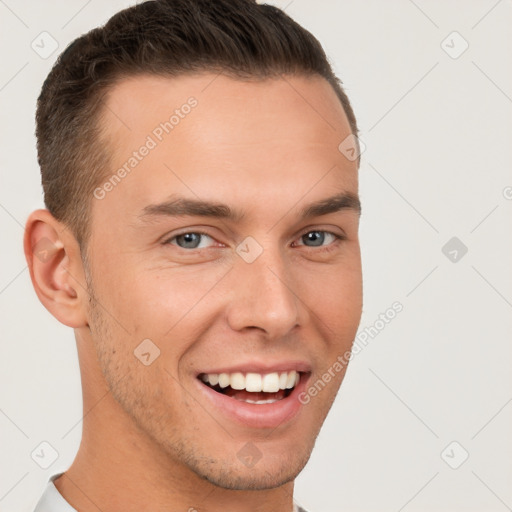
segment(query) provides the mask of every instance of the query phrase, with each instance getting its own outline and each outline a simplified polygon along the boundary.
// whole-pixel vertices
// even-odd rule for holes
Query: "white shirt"
[[[53,482],[57,478],[63,473],[59,473],[51,477],[43,494],[37,504],[33,512],[77,512],[63,497],[57,489]],[[299,509],[295,502],[294,504],[293,512],[299,512],[304,509]]]
[[[37,504],[34,512],[77,512],[63,497],[57,489],[53,482],[57,478],[63,473],[59,473],[51,477],[43,494]]]

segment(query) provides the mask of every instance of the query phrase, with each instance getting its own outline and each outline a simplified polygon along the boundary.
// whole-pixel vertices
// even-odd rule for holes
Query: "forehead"
[[[263,120],[273,120],[286,114],[289,118],[293,113],[302,118],[307,118],[312,121],[316,118],[312,128],[317,128],[316,124],[325,124],[332,132],[340,129],[340,124],[348,124],[340,102],[330,84],[320,76],[284,75],[263,80],[251,79],[246,80],[231,78],[225,75],[204,72],[172,77],[167,77],[142,74],[120,80],[112,87],[108,96],[106,116],[110,120],[111,128],[123,126],[129,128],[143,117],[153,114],[160,118],[170,109],[179,108],[187,98],[193,96],[198,99],[204,117],[222,112],[225,117],[236,110],[239,115],[257,108],[259,118]],[[235,117],[231,116],[231,120],[235,122]]]
[[[120,81],[109,93],[101,120],[113,157],[105,176],[107,180],[124,167],[123,178],[107,196],[108,201],[123,201],[123,207],[130,204],[142,208],[150,202],[156,202],[175,192],[184,192],[210,200],[253,202],[258,198],[287,193],[296,200],[319,181],[325,187],[357,192],[357,164],[346,159],[338,149],[339,144],[352,132],[340,102],[330,84],[321,77],[282,76],[275,79],[244,81],[210,73],[203,73],[172,78],[142,75]]]

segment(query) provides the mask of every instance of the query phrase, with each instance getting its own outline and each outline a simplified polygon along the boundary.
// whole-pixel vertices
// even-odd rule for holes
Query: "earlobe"
[[[25,256],[27,261],[33,286],[40,301],[61,323],[74,328],[82,327],[87,325],[87,313],[86,308],[88,301],[83,266],[78,243],[70,231],[46,210],[37,210],[32,213],[27,221],[25,230],[24,245]]]

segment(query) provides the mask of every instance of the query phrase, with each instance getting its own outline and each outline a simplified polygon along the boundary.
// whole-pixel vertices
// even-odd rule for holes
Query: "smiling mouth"
[[[276,372],[267,374],[247,373],[236,372],[232,373],[210,374],[202,373],[198,377],[203,384],[217,392],[233,399],[244,402],[257,405],[270,404],[287,398],[293,391],[300,381],[303,372],[292,371],[286,372]]]

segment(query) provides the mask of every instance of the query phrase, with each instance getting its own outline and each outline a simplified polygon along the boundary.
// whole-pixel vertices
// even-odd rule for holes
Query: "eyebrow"
[[[244,215],[242,211],[235,210],[225,204],[221,203],[182,197],[177,196],[161,203],[146,206],[139,217],[143,219],[156,216],[192,216],[209,217],[230,220],[234,222],[238,222],[243,219]],[[311,203],[303,207],[299,214],[299,220],[303,220],[314,217],[321,216],[346,210],[352,211],[360,216],[361,210],[361,204],[358,196],[350,192],[345,192]]]

